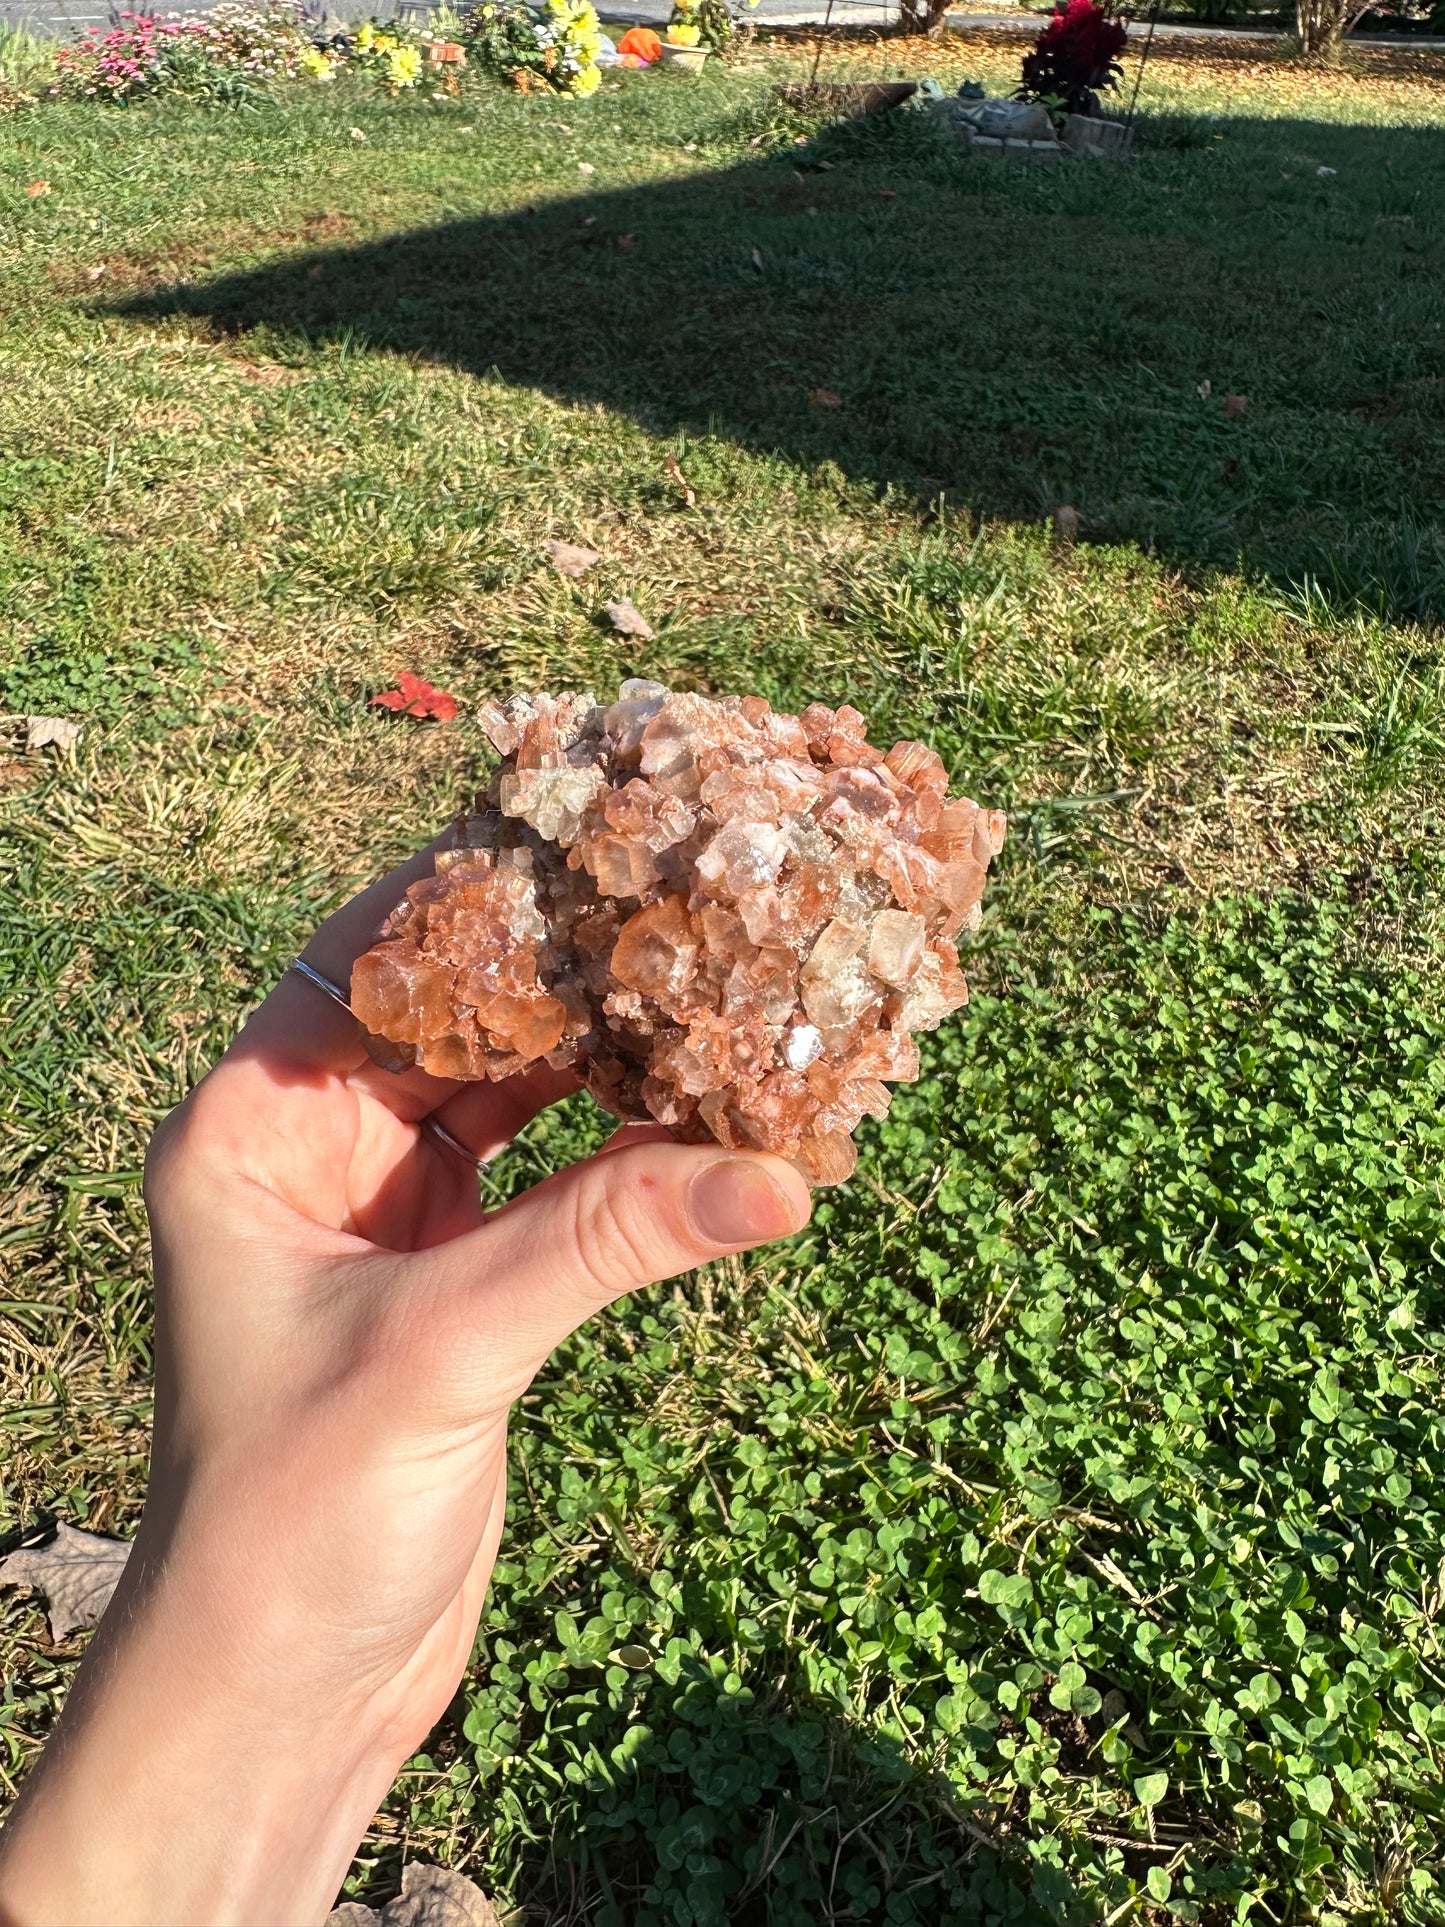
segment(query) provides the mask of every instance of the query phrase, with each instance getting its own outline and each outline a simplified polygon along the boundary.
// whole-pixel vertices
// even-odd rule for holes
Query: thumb
[[[447,1246],[448,1268],[459,1263],[488,1301],[488,1319],[542,1356],[597,1311],[628,1291],[800,1229],[811,1215],[808,1184],[793,1166],[778,1156],[647,1141],[609,1149],[548,1179],[497,1213],[483,1228]]]

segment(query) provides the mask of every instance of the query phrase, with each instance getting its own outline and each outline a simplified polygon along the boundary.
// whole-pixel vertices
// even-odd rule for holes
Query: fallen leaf
[[[1052,511],[1053,534],[1056,545],[1060,547],[1070,547],[1078,537],[1080,526],[1080,518],[1077,509],[1071,504],[1057,504]]]
[[[583,575],[601,559],[599,552],[587,547],[556,539],[550,539],[543,543],[543,548],[558,571],[565,576],[575,579]]]
[[[1231,419],[1242,419],[1247,415],[1249,404],[1248,396],[1237,393],[1232,393],[1225,396],[1223,407],[1224,415]]]
[[[459,705],[453,696],[436,688],[431,682],[411,671],[404,671],[398,676],[398,688],[376,694],[370,699],[371,704],[420,717],[433,717],[440,722],[450,721],[458,715]]]
[[[87,278],[94,283],[103,277],[107,271],[106,265],[102,263],[90,267],[87,271]]]
[[[334,1909],[327,1918],[325,1927],[500,1927],[499,1918],[490,1902],[475,1884],[457,1871],[410,1862],[402,1871],[402,1893],[377,1912],[359,1902],[346,1902]]]
[[[751,264],[757,272],[762,273],[765,267],[764,258],[760,249],[755,245],[750,248]]]
[[[362,142],[366,142],[368,138],[366,134],[361,128],[353,126],[350,130],[350,138],[355,141]]]
[[[307,278],[314,281],[323,278],[325,274],[325,263],[314,263],[307,271]]]
[[[877,198],[890,199],[896,198],[898,190],[892,187],[883,187],[874,191]]]
[[[83,725],[65,718],[37,715],[26,716],[26,749],[33,750],[52,744],[67,749],[77,745],[83,733]]]
[[[587,228],[592,226],[597,223],[598,218],[595,214],[582,217],[578,223],[580,227]]]
[[[578,171],[585,175],[591,175],[595,174],[596,170],[593,164],[586,162],[578,162]]]
[[[666,472],[682,496],[687,507],[695,507],[697,498],[695,491],[686,478],[675,454],[669,452],[665,458],[664,465]]]
[[[825,159],[820,159],[815,164],[818,171],[833,171],[835,164]]]
[[[620,233],[616,238],[616,245],[619,250],[630,250],[635,244],[635,237],[633,233]]]
[[[807,390],[809,402],[814,406],[828,408],[836,408],[841,406],[841,397],[833,391],[824,387],[814,387]]]
[[[28,184],[26,191],[29,197],[36,198],[49,194],[51,190],[49,180],[39,179]]]
[[[0,1587],[20,1587],[38,1591],[46,1597],[52,1639],[59,1644],[74,1630],[95,1627],[110,1600],[131,1551],[131,1543],[95,1535],[60,1522],[54,1538],[43,1546],[19,1549],[0,1561]]]
[[[621,634],[630,635],[645,641],[653,638],[655,632],[635,607],[630,598],[625,597],[605,603],[606,612],[615,629]]]
[[[1338,170],[1332,167],[1326,165],[1322,165],[1316,168],[1317,177],[1322,178],[1328,178],[1336,176]],[[31,192],[36,191],[32,188]]]
[[[1210,396],[1212,391],[1212,385],[1209,379],[1206,378],[1197,385],[1197,393],[1201,399],[1207,400]]]
[[[382,1914],[383,1927],[499,1927],[498,1916],[490,1903],[474,1883],[453,1870],[412,1864],[403,1870],[401,1895],[386,1906]]]

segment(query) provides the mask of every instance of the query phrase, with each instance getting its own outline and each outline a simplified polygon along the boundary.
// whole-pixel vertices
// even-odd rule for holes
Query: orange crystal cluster
[[[916,1031],[930,1029],[967,1000],[956,938],[977,926],[987,867],[1004,841],[1005,816],[949,794],[943,761],[921,742],[898,742],[886,755],[868,743],[862,715],[813,703],[799,717],[774,712],[762,697],[709,698],[634,679],[608,707],[585,695],[528,694],[485,705],[478,719],[502,760],[488,795],[426,880],[413,886],[354,970],[351,999],[379,1062],[457,1079],[506,1078],[538,1060],[573,1067],[599,1102],[618,1117],[654,1117],[684,1140],[774,1151],[792,1159],[815,1185],[842,1182],[856,1162],[851,1133],[863,1116],[887,1112],[890,1082],[917,1076]]]

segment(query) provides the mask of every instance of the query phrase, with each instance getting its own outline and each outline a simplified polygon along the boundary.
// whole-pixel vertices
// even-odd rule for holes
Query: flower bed
[[[227,0],[206,14],[152,15],[121,12],[113,29],[103,34],[92,28],[73,46],[62,48],[56,56],[58,96],[126,102],[151,93],[166,92],[215,97],[237,96],[316,71],[316,63],[326,61],[312,46],[296,10],[289,6],[248,4],[246,0]]]
[[[364,76],[388,92],[459,92],[461,72],[472,66],[525,90],[589,96],[601,82],[600,57],[611,57],[591,0],[548,0],[536,10],[516,0],[492,0],[447,18],[445,34],[437,36],[393,22],[365,21],[352,30],[318,42],[296,0],[224,0],[212,12],[153,15],[122,11],[109,31],[92,30],[56,55],[55,97],[126,104],[157,93],[239,101],[284,83],[326,82],[346,74]]]

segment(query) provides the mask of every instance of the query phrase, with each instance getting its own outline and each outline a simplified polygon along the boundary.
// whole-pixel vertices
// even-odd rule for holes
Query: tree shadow
[[[711,432],[810,466],[831,462],[851,480],[950,500],[983,516],[1036,521],[1061,501],[1077,506],[1085,539],[1137,542],[1183,567],[1237,566],[1402,620],[1445,619],[1445,547],[1434,514],[1445,485],[1445,449],[1427,405],[1445,374],[1443,245],[1425,196],[1437,130],[1289,121],[1147,123],[1133,165],[1018,168],[974,159],[916,113],[838,128],[756,162],[469,218],[148,293],[109,308],[129,317],[192,316],[281,356],[340,339],[627,412],[660,434]]]

